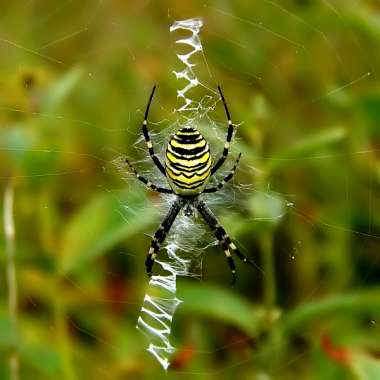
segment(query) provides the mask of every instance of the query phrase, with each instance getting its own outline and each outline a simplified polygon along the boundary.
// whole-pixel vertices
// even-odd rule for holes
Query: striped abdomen
[[[189,127],[185,127],[178,131],[171,139],[168,144],[166,152],[165,169],[170,184],[175,193],[185,195],[195,195],[202,192],[209,178],[211,169],[211,159],[209,146],[207,142],[197,130]]]

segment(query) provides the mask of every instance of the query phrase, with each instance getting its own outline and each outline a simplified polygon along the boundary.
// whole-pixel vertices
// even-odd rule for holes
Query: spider
[[[158,193],[175,194],[176,198],[153,237],[145,263],[147,275],[151,277],[153,264],[166,237],[179,212],[183,209],[186,216],[192,216],[195,210],[197,210],[216,237],[223,250],[232,274],[232,283],[236,282],[236,267],[230,249],[245,263],[254,264],[239,251],[206,203],[201,198],[202,194],[218,192],[233,177],[240,160],[241,152],[238,156],[233,167],[225,177],[214,187],[206,187],[209,180],[223,164],[227,158],[234,130],[234,126],[232,122],[225,98],[220,87],[218,89],[228,121],[228,130],[222,154],[213,165],[210,153],[209,144],[195,127],[187,126],[180,129],[170,138],[166,150],[165,167],[161,162],[154,151],[147,126],[148,115],[156,87],[154,86],[147,105],[142,126],[142,132],[151,158],[158,169],[166,178],[171,188],[164,188],[157,186],[138,173],[126,158],[126,163],[137,178],[150,189]]]

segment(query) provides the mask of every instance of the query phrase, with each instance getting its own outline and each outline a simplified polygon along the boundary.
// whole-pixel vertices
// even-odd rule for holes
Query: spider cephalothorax
[[[166,150],[165,167],[154,153],[153,146],[149,136],[147,121],[149,110],[156,87],[153,88],[145,113],[142,130],[151,158],[162,174],[167,178],[171,189],[158,187],[139,174],[131,165],[127,159],[126,162],[139,180],[152,190],[161,193],[173,193],[177,196],[160,226],[154,235],[145,264],[148,275],[151,275],[154,261],[166,236],[179,212],[183,209],[185,215],[192,216],[196,209],[213,232],[223,249],[233,276],[233,282],[236,278],[236,268],[230,251],[235,253],[242,261],[252,264],[237,248],[212,212],[200,197],[203,193],[212,193],[221,189],[233,176],[240,160],[241,154],[239,154],[233,167],[223,180],[213,187],[206,186],[210,178],[223,164],[229,152],[229,146],[232,139],[234,129],[226,102],[220,87],[218,88],[228,120],[228,130],[225,145],[221,156],[213,165],[208,143],[196,128],[189,126],[184,127],[177,131],[170,139]]]

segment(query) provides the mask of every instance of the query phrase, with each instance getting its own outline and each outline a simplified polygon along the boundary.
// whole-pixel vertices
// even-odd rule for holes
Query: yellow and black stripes
[[[172,189],[160,188],[138,173],[126,159],[126,162],[139,181],[143,183],[152,190],[162,193],[175,193],[176,197],[170,209],[153,237],[145,263],[147,274],[151,275],[154,262],[167,235],[172,225],[182,208],[187,216],[193,215],[193,209],[196,209],[213,232],[222,247],[233,276],[233,282],[236,278],[236,268],[231,252],[235,253],[243,262],[254,264],[239,251],[211,211],[204,202],[199,200],[199,196],[203,193],[211,193],[220,190],[233,176],[240,160],[240,153],[231,171],[214,187],[205,188],[210,176],[214,174],[224,163],[229,153],[230,143],[233,137],[234,128],[224,96],[220,87],[218,88],[228,121],[228,129],[223,151],[219,159],[212,165],[209,144],[197,130],[189,126],[181,129],[171,138],[167,146],[164,166],[154,152],[147,125],[149,111],[156,87],[154,86],[147,105],[142,126],[142,132],[151,158],[158,169],[167,179]]]
[[[171,139],[167,147],[165,164],[166,174],[174,191],[179,194],[197,194],[202,191],[210,175],[211,169],[211,158],[209,146],[207,142],[199,132],[195,128],[185,127],[178,131]]]
[[[249,264],[254,265],[254,263],[243,255],[231,240],[223,227],[219,223],[216,217],[204,202],[200,201],[197,205],[197,208],[200,214],[215,236],[218,240],[224,251],[224,253],[231,271],[233,279],[233,284],[236,280],[236,269],[234,261],[231,255],[230,249],[244,262]]]

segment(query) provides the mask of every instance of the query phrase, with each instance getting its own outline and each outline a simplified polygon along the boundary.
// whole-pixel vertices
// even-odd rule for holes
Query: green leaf
[[[60,105],[72,91],[79,80],[82,74],[82,70],[77,67],[72,69],[65,74],[52,85],[47,92],[42,102],[42,106],[43,112],[50,112]]]
[[[22,351],[21,354],[22,361],[32,366],[39,371],[53,378],[58,378],[60,374],[61,368],[61,364],[59,355],[55,347],[47,346],[46,344],[42,345],[38,346],[36,345],[30,346],[25,346]]]
[[[238,294],[226,289],[214,286],[202,284],[196,284],[188,282],[179,285],[178,294],[178,298],[183,301],[180,307],[180,311],[184,313],[196,314],[215,319],[231,324],[239,328],[251,336],[256,335],[259,330],[259,325],[262,319],[263,311],[252,305]]]
[[[311,157],[311,155],[315,155],[336,144],[343,140],[346,137],[347,133],[346,129],[342,127],[338,127],[320,132],[310,137],[306,138],[281,152],[273,157],[269,162],[265,171],[271,172],[280,168],[288,164],[294,164],[293,160],[300,159],[306,159]]]
[[[8,349],[12,346],[18,345],[17,344],[17,338],[13,330],[11,322],[9,319],[8,312],[5,307],[0,309],[0,350],[3,349]]]
[[[151,206],[147,205],[145,191],[141,189],[132,191],[111,192],[97,196],[88,204],[71,220],[63,234],[62,247],[59,269],[65,274],[73,271],[103,254],[113,246],[133,235],[145,228],[150,221],[154,219],[155,209]]]
[[[375,138],[379,138],[380,132],[378,127],[380,122],[380,95],[377,90],[376,92],[364,95],[358,99],[357,105],[362,113],[364,117],[365,123],[368,129]]]
[[[275,193],[260,191],[256,191],[250,198],[248,202],[248,208],[252,215],[255,222],[255,228],[259,227],[263,227],[274,226],[278,224],[286,213],[287,203],[282,197]]]
[[[380,361],[374,358],[373,358],[366,354],[360,353],[356,353],[353,357],[351,364],[351,370],[356,376],[357,380],[371,380],[380,379]]]
[[[346,315],[353,315],[357,314],[366,315],[369,313],[380,314],[380,289],[378,288],[368,290],[364,290],[353,294],[349,294],[333,296],[323,300],[319,301],[316,300],[310,303],[302,305],[297,308],[286,316],[283,321],[284,332],[288,334],[302,330],[308,322],[322,318],[326,318],[330,316],[339,314]]]

